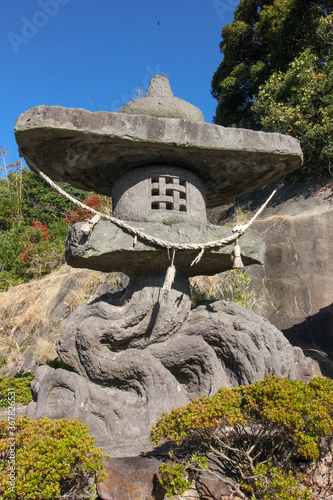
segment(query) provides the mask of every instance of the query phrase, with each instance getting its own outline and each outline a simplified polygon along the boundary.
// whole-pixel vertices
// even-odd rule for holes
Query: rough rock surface
[[[197,174],[205,184],[208,208],[231,202],[234,198],[279,179],[285,174],[300,167],[302,162],[302,154],[298,140],[289,136],[273,133],[258,132],[243,129],[227,128],[217,125],[174,118],[158,118],[150,116],[105,112],[90,112],[82,109],[41,106],[30,109],[19,116],[15,129],[16,139],[27,160],[32,162],[53,180],[67,182],[82,189],[95,191],[102,194],[110,195],[113,183],[128,170],[144,165],[159,164],[183,167]]]
[[[223,481],[223,479],[213,474],[209,471],[204,471],[206,472],[201,473],[196,485],[198,491],[200,495],[200,500],[220,500],[224,497],[230,497],[233,491],[226,481]]]
[[[154,458],[136,457],[121,458],[111,459],[106,465],[107,478],[102,482],[97,484],[97,489],[99,496],[102,500],[163,500],[165,497],[165,491],[160,484],[158,480],[160,461]]]
[[[87,424],[96,438],[97,445],[102,446],[115,457],[133,456],[152,448],[149,430],[163,412],[187,404],[192,398],[205,394],[212,395],[221,386],[232,386],[251,383],[269,374],[308,379],[312,374],[311,364],[298,349],[294,349],[280,332],[266,320],[230,302],[219,301],[202,305],[191,311],[187,279],[178,276],[169,294],[160,294],[164,277],[136,278],[116,305],[101,299],[90,305],[80,307],[71,316],[59,341],[58,352],[61,359],[74,369],[76,373],[44,366],[38,369],[33,385],[34,401],[28,405],[28,414],[32,419],[48,415],[53,418],[79,418]]]
[[[66,260],[72,267],[82,267],[109,272],[117,270],[130,275],[158,272],[165,273],[170,264],[166,249],[149,243],[140,239],[133,245],[134,237],[109,221],[100,220],[88,236],[80,230],[85,223],[78,223],[73,226],[67,237],[66,248]],[[131,222],[131,226],[140,228],[144,233],[158,238],[176,243],[199,243],[218,240],[232,235],[232,228],[208,225],[178,223],[170,226],[160,223]],[[175,257],[175,265],[178,273],[189,277],[203,274],[210,275],[233,268],[233,252],[235,241],[227,245],[217,248],[207,249],[198,263],[192,266],[191,264],[201,250],[185,250],[177,251]],[[241,246],[244,265],[257,264],[263,262],[265,248],[262,237],[254,231],[249,230],[239,238]]]
[[[254,277],[251,285],[257,295],[253,310],[266,318],[284,333],[293,345],[301,346],[305,351],[306,355],[311,357],[319,363],[322,373],[329,376],[333,376],[333,281],[333,200],[332,177],[328,177],[325,185],[313,182],[298,181],[288,184],[278,192],[263,214],[253,227],[264,236],[266,244],[264,266],[251,266],[248,270],[248,274]],[[246,215],[256,210],[272,189],[268,187],[237,200],[236,206],[240,207]],[[214,223],[230,221],[235,209],[232,205],[222,212],[219,208],[209,212],[209,220]]]

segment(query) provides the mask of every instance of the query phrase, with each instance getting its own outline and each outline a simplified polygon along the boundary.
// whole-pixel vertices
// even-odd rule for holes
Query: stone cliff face
[[[254,277],[251,285],[256,295],[253,311],[266,318],[285,334],[292,344],[305,348],[305,354],[318,362],[324,375],[333,375],[333,343],[333,189],[331,183],[324,186],[307,182],[294,182],[287,185],[277,193],[258,221],[252,226],[265,238],[266,252],[263,266],[250,266],[247,273]],[[222,210],[210,210],[209,217],[210,222],[223,224],[228,220],[232,220],[236,208],[246,216],[261,205],[273,188],[269,186],[238,199],[235,203]],[[331,177],[326,182],[333,182]]]

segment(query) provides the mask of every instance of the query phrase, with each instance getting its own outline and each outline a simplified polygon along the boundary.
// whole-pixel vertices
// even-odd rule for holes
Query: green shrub
[[[247,478],[254,476],[256,467],[269,462],[283,472],[288,472],[298,460],[305,461],[316,460],[327,451],[327,442],[323,438],[333,435],[333,381],[316,377],[308,384],[274,376],[269,376],[263,381],[247,386],[242,386],[231,389],[221,388],[211,399],[205,396],[194,400],[187,406],[173,410],[170,414],[163,414],[152,429],[151,434],[153,442],[157,445],[166,440],[174,442],[178,445],[196,443],[197,450],[203,455],[209,454],[224,472],[238,478],[239,482],[246,483]]]
[[[197,283],[192,283],[194,284],[190,284],[191,298],[191,307],[192,309],[196,307],[200,301],[215,301],[217,297],[217,295],[216,290],[211,290],[210,292],[202,291],[199,287]]]
[[[294,475],[292,471],[284,472],[273,466],[270,462],[269,464],[260,464],[253,469],[254,476],[252,480],[254,487],[252,487],[245,483],[242,484],[243,489],[251,492],[255,492],[257,498],[264,500],[311,500],[312,496],[308,488],[302,486]]]
[[[88,427],[79,420],[70,421],[66,419],[53,420],[46,417],[32,422],[28,417],[17,418],[15,424],[15,445],[16,477],[14,491],[11,491],[8,474],[8,461],[10,457],[8,445],[12,443],[8,434],[8,420],[0,420],[0,450],[1,454],[0,463],[0,494],[2,499],[32,499],[55,500],[62,497],[74,499],[84,499],[94,498],[93,493],[95,486],[97,473],[105,468],[100,462],[103,456],[103,449],[97,449],[94,444],[94,438],[90,436]],[[98,480],[104,479],[102,474]]]
[[[191,483],[184,478],[185,470],[182,465],[177,463],[172,466],[168,465],[165,463],[160,466],[160,471],[161,477],[160,482],[166,491],[168,498],[172,498],[173,495],[181,494],[190,488]]]
[[[4,231],[0,231],[0,272],[0,292],[5,291],[11,286],[25,282],[35,277],[39,277],[52,271],[55,267],[64,262],[65,239],[64,239],[67,228],[64,222],[59,222],[53,223],[48,227],[37,220],[28,227],[23,219],[18,222],[15,222],[10,230]]]
[[[9,389],[14,390],[15,392],[15,403],[21,403],[26,406],[32,399],[32,396],[30,386],[31,381],[34,379],[34,374],[29,374],[21,375],[19,374],[13,377],[6,378],[2,376],[0,378],[0,407],[4,408],[8,408],[8,393]]]
[[[250,308],[255,299],[255,294],[253,290],[249,292],[249,287],[253,277],[249,275],[245,269],[234,269],[224,273],[222,283],[222,288],[223,292],[226,296],[226,300],[232,301],[241,306],[245,308]]]

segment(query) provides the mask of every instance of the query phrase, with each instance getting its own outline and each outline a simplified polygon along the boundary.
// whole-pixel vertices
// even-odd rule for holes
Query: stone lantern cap
[[[108,112],[90,112],[83,109],[66,108],[57,106],[38,106],[27,111],[18,118],[15,129],[16,140],[26,158],[36,165],[54,181],[69,183],[79,188],[110,196],[115,182],[130,170],[151,165],[167,165],[188,170],[200,179],[205,188],[207,209],[230,203],[234,198],[280,179],[284,175],[300,167],[302,163],[302,153],[298,140],[289,136],[234,128],[228,128],[203,122],[201,110],[184,101],[173,97],[167,78],[158,74],[152,81],[146,97],[128,103],[118,113]]]

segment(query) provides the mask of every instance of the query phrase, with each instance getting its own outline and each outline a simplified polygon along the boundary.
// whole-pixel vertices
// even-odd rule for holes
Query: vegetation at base
[[[41,177],[24,167],[18,162],[11,164],[6,164],[6,156],[8,152],[0,146],[0,171],[3,175],[0,179],[0,292],[5,291],[11,286],[26,282],[33,278],[37,278],[49,273],[64,262],[65,239],[69,226],[75,222],[92,218],[93,214],[82,208],[78,208],[46,183]],[[110,201],[105,197],[83,191],[68,185],[62,185],[68,193],[96,209],[111,209]]]
[[[270,462],[267,464],[260,464],[253,469],[254,476],[253,481],[254,486],[252,487],[245,483],[241,483],[244,490],[250,493],[255,493],[257,498],[261,500],[311,500],[312,496],[308,488],[303,486],[301,483],[303,476],[301,475],[295,476],[291,470],[285,472],[275,467]]]
[[[215,463],[214,472],[236,478],[235,491],[244,497],[248,493],[252,498],[301,499],[311,498],[310,494],[297,474],[300,469],[306,467],[313,461],[317,461],[327,453],[331,446],[333,433],[333,381],[318,377],[313,378],[309,384],[275,376],[268,376],[264,380],[248,386],[242,386],[231,389],[220,388],[217,394],[209,398],[205,396],[194,400],[187,406],[175,409],[169,414],[164,413],[152,429],[151,434],[153,442],[157,445],[169,440],[179,447],[173,453],[174,463],[182,463],[182,453],[185,446],[195,448],[199,456],[206,456]],[[163,470],[161,481],[165,481]],[[186,482],[187,478],[183,473],[182,477]],[[184,485],[183,492],[188,488]],[[283,492],[288,491],[289,497]]]
[[[47,365],[52,368],[57,369],[63,369],[69,371],[74,372],[74,369],[65,363],[58,357],[53,360],[46,362],[46,366]]]
[[[332,93],[333,7],[332,0],[241,0],[236,8],[232,23],[223,27],[220,48],[224,57],[212,80],[212,94],[218,101],[215,119],[215,123],[225,126],[231,126],[292,134],[299,139],[305,154],[305,162],[303,171],[314,176],[328,172],[329,166],[333,161],[332,141],[333,133],[332,105],[330,97]]]
[[[245,308],[249,309],[253,303],[255,299],[255,293],[253,290],[249,291],[250,284],[253,278],[247,273],[246,269],[233,269],[223,274],[221,285],[225,299],[234,302],[239,305]]]
[[[0,408],[8,408],[8,390],[15,390],[15,403],[21,403],[26,406],[32,399],[32,396],[30,386],[31,381],[34,379],[35,374],[18,374],[13,377],[4,378],[6,377],[0,375]]]
[[[190,286],[191,298],[191,307],[192,309],[196,307],[200,302],[205,301],[215,301],[217,298],[217,291],[214,289],[207,291],[201,290],[197,283],[193,282]]]
[[[8,471],[8,462],[10,458],[10,450],[8,446],[12,443],[8,434],[8,420],[0,420],[0,494],[2,499],[7,500],[16,499],[46,500],[50,499],[55,500],[62,498],[78,498],[85,500],[97,497],[93,493],[97,482],[104,479],[103,472],[104,466],[100,461],[109,456],[103,457],[103,450],[95,447],[94,438],[90,436],[88,427],[79,420],[70,421],[66,419],[52,420],[47,417],[33,421],[26,417],[22,417],[15,420],[15,444],[16,478],[14,492],[10,490]],[[97,473],[102,473],[97,480]]]
[[[176,462],[171,465],[165,463],[161,464],[159,472],[160,472],[160,476],[159,480],[166,492],[166,497],[171,498],[175,495],[180,495],[191,488],[191,480],[197,472],[208,468],[207,463],[207,459],[205,456],[201,456],[195,451],[191,453],[186,453]],[[173,458],[173,452],[170,452],[170,457]]]
[[[183,492],[188,490],[191,486],[191,482],[187,481],[184,477],[185,471],[184,467],[180,464],[175,464],[171,466],[165,463],[160,466],[160,471],[161,477],[160,482],[163,487],[167,493],[167,497],[170,498],[174,495],[182,494]]]
[[[195,308],[200,302],[207,301],[214,301],[218,299],[218,291],[220,291],[224,300],[231,301],[245,308],[249,309],[255,300],[255,293],[253,290],[249,291],[250,284],[253,278],[248,274],[246,269],[232,269],[232,270],[224,272],[215,284],[211,285],[208,290],[201,289],[198,284],[194,281],[190,284],[191,296],[191,309]]]

